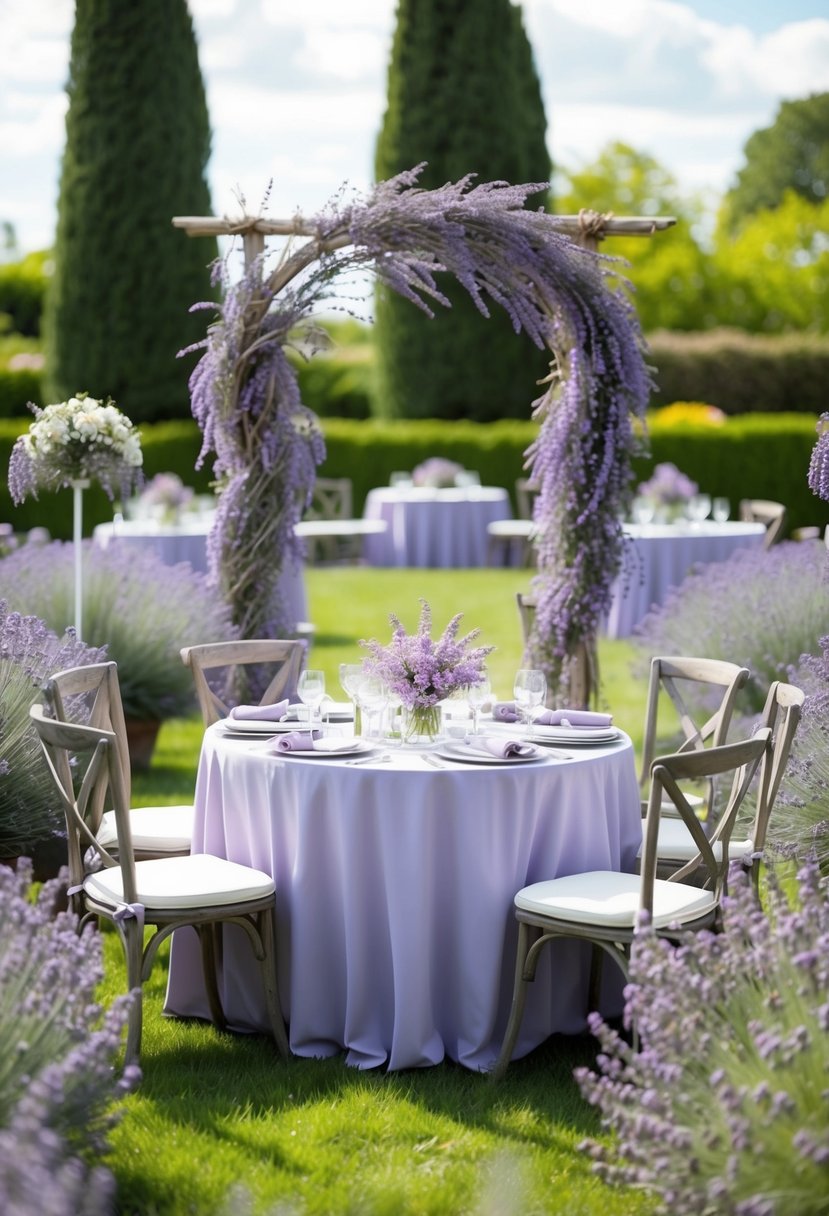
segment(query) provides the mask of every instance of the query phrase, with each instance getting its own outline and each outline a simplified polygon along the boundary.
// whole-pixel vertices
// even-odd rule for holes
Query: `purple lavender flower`
[[[698,485],[683,473],[671,462],[664,462],[656,464],[652,477],[638,486],[637,494],[653,499],[657,504],[670,505],[686,502],[698,492]]]
[[[412,471],[412,482],[416,486],[440,488],[454,486],[457,475],[463,472],[462,465],[442,457],[432,457],[418,464]]]
[[[463,614],[453,616],[438,641],[431,638],[431,611],[427,601],[421,600],[421,616],[416,634],[407,634],[399,619],[392,613],[390,620],[394,628],[391,642],[385,647],[375,639],[360,642],[371,652],[364,662],[366,672],[384,682],[392,694],[407,709],[430,709],[455,691],[478,683],[484,676],[484,661],[494,647],[469,647],[479,635],[481,630],[473,630],[461,638],[456,638]]]
[[[822,413],[817,425],[818,438],[811,456],[808,477],[808,483],[813,492],[820,498],[829,501],[829,413]]]

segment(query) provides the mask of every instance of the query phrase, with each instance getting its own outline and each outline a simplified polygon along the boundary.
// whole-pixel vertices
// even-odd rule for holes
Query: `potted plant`
[[[168,566],[151,552],[137,553],[112,546],[102,549],[84,541],[84,632],[87,643],[106,648],[106,656],[118,664],[119,679],[131,746],[133,768],[147,768],[161,721],[192,713],[196,707],[191,675],[181,662],[179,649],[199,642],[228,640],[236,636],[225,607],[203,578],[186,564]],[[73,574],[72,545],[57,541],[35,551],[15,552],[0,562],[0,594],[14,607],[36,612],[52,629],[62,630],[72,614]]]

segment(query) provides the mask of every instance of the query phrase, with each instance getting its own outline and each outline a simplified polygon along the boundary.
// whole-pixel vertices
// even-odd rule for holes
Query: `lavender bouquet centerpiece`
[[[682,508],[698,492],[698,485],[683,473],[671,462],[657,463],[650,479],[641,483],[637,490],[637,495],[650,499],[658,511],[665,515],[671,516],[681,513]]]
[[[415,467],[412,472],[412,480],[414,485],[419,487],[440,488],[447,488],[455,486],[457,476],[464,471],[460,464],[442,457],[433,457],[424,461]]]
[[[30,493],[37,497],[38,489],[55,490],[77,483],[98,480],[111,499],[117,493],[126,498],[137,482],[143,460],[139,435],[128,418],[108,399],[104,402],[92,398],[86,393],[78,393],[67,401],[41,408],[29,404],[36,418],[26,433],[17,439],[12,450],[9,467],[9,488],[15,504],[21,503]]]
[[[375,639],[360,643],[371,652],[364,662],[365,673],[382,681],[402,706],[401,737],[405,743],[420,738],[435,739],[440,733],[440,702],[456,691],[479,683],[484,677],[484,662],[494,647],[473,647],[469,644],[479,636],[478,628],[460,638],[456,637],[463,614],[455,614],[437,641],[431,638],[432,619],[430,605],[422,598],[420,620],[416,634],[408,634],[395,614],[389,616],[394,629],[390,644],[384,646]]]
[[[151,514],[158,514],[163,522],[175,522],[183,509],[189,505],[193,497],[193,489],[185,485],[180,477],[172,472],[162,472],[155,475],[145,486],[138,499],[139,508]]]

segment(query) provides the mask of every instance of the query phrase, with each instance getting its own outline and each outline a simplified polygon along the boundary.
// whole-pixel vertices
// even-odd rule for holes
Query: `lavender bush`
[[[141,1072],[132,1065],[119,1078],[114,1070],[131,997],[121,998],[104,1014],[94,997],[103,974],[100,935],[89,925],[79,937],[76,917],[70,912],[55,913],[59,882],[45,884],[35,900],[30,897],[31,867],[22,862],[16,872],[0,866],[0,1169],[0,1208],[6,1216],[29,1216],[34,1212],[49,1212],[57,1216],[96,1215],[111,1212],[114,1181],[108,1170],[87,1163],[106,1149],[106,1135],[114,1121],[113,1102],[136,1086]]]
[[[38,699],[41,685],[49,675],[63,668],[99,661],[105,653],[77,641],[71,628],[61,641],[37,616],[23,616],[11,610],[6,600],[0,598],[0,858],[10,858],[30,850],[62,827],[62,815],[55,807],[54,791],[43,761],[37,737],[29,719],[29,707]],[[27,553],[26,562],[33,561],[35,556]]]
[[[678,949],[644,929],[634,944],[630,983],[626,990],[626,1021],[638,1026],[641,1048],[638,1053],[594,1014],[590,1026],[600,1043],[599,1074],[580,1068],[575,1074],[586,1099],[600,1110],[604,1125],[617,1133],[612,1147],[587,1141],[597,1172],[608,1181],[651,1190],[663,1202],[660,1210],[684,1216],[824,1216],[829,1210],[829,1095],[826,1062],[829,1057],[829,900],[814,866],[801,870],[798,903],[790,906],[771,877],[768,916],[757,904],[746,872],[734,871],[721,934],[685,934]]]
[[[229,623],[227,610],[208,587],[205,578],[186,565],[168,566],[150,552],[138,553],[112,545],[103,549],[84,541],[83,621],[86,639],[91,645],[106,646],[108,658],[117,662],[125,715],[139,719],[163,720],[189,713],[195,705],[191,673],[181,662],[179,651],[185,645],[231,639],[235,634]],[[72,545],[55,541],[35,551],[16,552],[0,562],[0,593],[11,604],[34,610],[50,627],[60,631],[73,616],[74,574]]]
[[[556,218],[523,207],[542,185],[473,184],[469,177],[434,190],[417,189],[417,168],[376,186],[366,202],[334,203],[314,219],[269,224],[269,230],[310,238],[293,253],[289,249],[266,277],[262,257],[251,263],[240,285],[227,288],[217,321],[209,328],[204,355],[191,377],[192,409],[204,433],[202,460],[212,450],[222,493],[210,548],[211,572],[242,632],[250,636],[290,630],[277,590],[281,565],[297,553],[293,528],[309,498],[324,446],[312,415],[301,405],[296,378],[283,349],[297,326],[319,304],[337,273],[363,268],[432,316],[432,305],[449,306],[438,280],[447,271],[461,283],[485,316],[493,303],[506,310],[516,331],[524,330],[540,348],[550,349],[552,370],[545,393],[533,404],[540,434],[527,453],[530,474],[541,486],[535,515],[540,528],[537,608],[531,641],[532,665],[545,668],[550,688],[561,691],[568,656],[595,633],[622,558],[621,520],[630,495],[630,457],[639,445],[631,417],[643,418],[651,387],[636,312],[616,283],[614,261],[589,252],[556,231]]]
[[[826,584],[826,554],[822,546],[787,542],[770,549],[739,550],[727,561],[709,564],[687,577],[662,606],[650,613],[640,625],[634,640],[648,661],[653,654],[698,655],[728,660],[749,668],[753,676],[742,695],[745,712],[761,712],[770,683],[776,679],[786,680],[802,655],[816,653],[819,639],[829,632],[829,597]]]
[[[814,494],[823,499],[829,501],[829,413],[823,413],[817,423],[818,438],[811,456],[808,477],[808,483]]]

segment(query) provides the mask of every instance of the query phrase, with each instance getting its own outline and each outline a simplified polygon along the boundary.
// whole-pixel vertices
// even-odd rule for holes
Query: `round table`
[[[756,523],[703,521],[699,523],[624,525],[626,539],[622,570],[614,585],[613,598],[603,631],[611,638],[629,637],[651,609],[664,603],[671,588],[679,586],[694,566],[728,559],[738,548],[762,546],[766,526]]]
[[[212,517],[195,516],[192,520],[183,519],[180,523],[166,524],[152,519],[130,520],[118,520],[97,525],[93,531],[93,543],[104,549],[112,544],[154,552],[164,563],[172,565],[187,561],[197,573],[207,574],[207,538],[212,522]],[[289,566],[282,572],[281,587],[293,619],[298,622],[307,620],[307,603],[302,568],[293,569]]]
[[[509,497],[505,488],[472,486],[447,489],[384,487],[371,490],[366,499],[363,516],[368,520],[382,520],[388,525],[385,535],[367,538],[365,552],[368,563],[379,566],[414,567],[477,567],[486,565],[488,556],[488,523],[511,517]]]
[[[321,1058],[345,1051],[349,1065],[395,1069],[434,1065],[447,1056],[472,1069],[488,1069],[497,1056],[509,1012],[517,933],[512,901],[519,888],[538,880],[590,869],[632,870],[641,838],[641,814],[632,745],[626,735],[610,746],[573,749],[572,754],[544,749],[544,759],[524,764],[474,765],[439,759],[440,769],[430,765],[441,753],[389,747],[386,760],[352,765],[344,760],[275,752],[270,741],[228,734],[220,723],[205,733],[197,780],[193,847],[268,871],[276,882],[279,981],[294,1054]],[[545,953],[529,997],[516,1056],[527,1053],[554,1032],[582,1032],[585,1026],[590,951],[581,942],[561,941]],[[245,939],[231,926],[226,933],[220,988],[228,1021],[237,1030],[266,1030],[267,1024],[260,980]],[[176,1015],[208,1017],[195,933],[182,929],[174,935],[165,1011]]]

